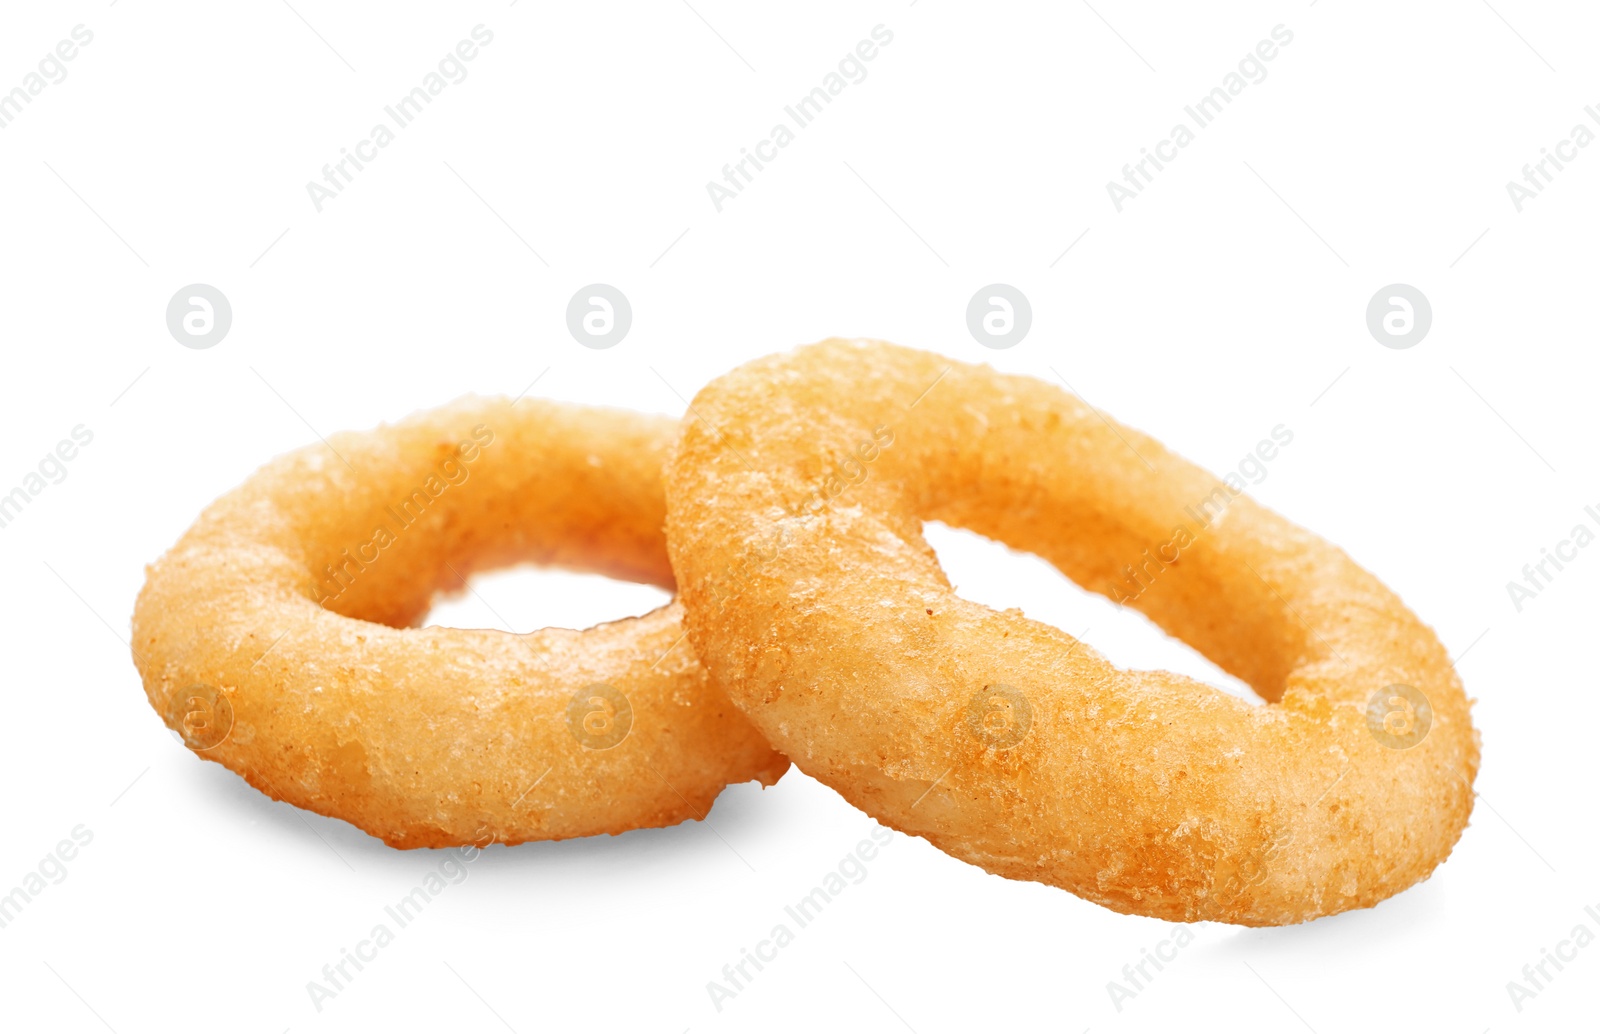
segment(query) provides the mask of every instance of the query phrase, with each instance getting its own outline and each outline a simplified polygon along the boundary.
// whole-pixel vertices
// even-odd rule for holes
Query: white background
[[[8,4],[0,34],[0,89],[11,89],[79,23],[95,38],[0,134],[1,490],[10,491],[79,423],[95,441],[0,536],[5,646],[0,891],[20,880],[77,824],[93,842],[0,935],[0,1025],[13,1030],[511,1030],[740,1031],[1570,1030],[1595,1026],[1600,946],[1589,946],[1518,1013],[1505,986],[1597,907],[1595,622],[1600,548],[1587,549],[1519,613],[1505,586],[1597,509],[1594,293],[1600,147],[1589,147],[1518,213],[1504,185],[1571,133],[1600,94],[1592,53],[1600,18],[1576,4],[1253,2],[1226,5],[862,3],[403,4],[251,3]],[[747,359],[832,335],[874,336],[1070,383],[1096,405],[1221,473],[1280,422],[1296,435],[1253,494],[1342,546],[1399,592],[1459,658],[1485,744],[1477,810],[1454,854],[1429,881],[1375,908],[1276,931],[1204,925],[1158,978],[1118,1011],[1105,986],[1173,928],[969,867],[898,833],[855,884],[719,1014],[705,990],[874,828],[871,820],[796,771],[772,789],[730,788],[706,822],[597,840],[493,849],[319,1013],[305,988],[440,859],[390,850],[347,825],[275,803],[181,747],[147,706],[124,641],[144,566],[172,544],[202,507],[276,453],[473,392],[534,394],[677,414],[705,381]],[[1196,655],[1035,562],[968,535],[934,530],[960,592],[1085,634],[1117,662],[1227,680]],[[435,621],[527,629],[643,613],[663,594],[589,578],[519,573],[478,579],[478,597],[442,604]],[[895,34],[867,71],[719,214],[705,189],[880,23]],[[481,23],[494,42],[320,214],[304,188]],[[1280,23],[1294,42],[1120,214],[1105,190]],[[1368,299],[1395,281],[1417,286],[1433,304],[1432,331],[1409,351],[1380,347],[1364,324]],[[565,327],[567,299],[597,280],[628,294],[635,324],[617,348],[580,348]],[[974,291],[1000,281],[1032,299],[1033,329],[1009,351],[980,348],[963,319]],[[234,326],[214,349],[181,348],[164,325],[168,298],[199,281],[231,299]]]

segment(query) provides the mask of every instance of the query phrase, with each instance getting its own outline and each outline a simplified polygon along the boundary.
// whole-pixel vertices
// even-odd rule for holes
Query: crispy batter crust
[[[1173,919],[1275,926],[1372,905],[1426,877],[1449,853],[1467,823],[1480,750],[1461,684],[1436,636],[1377,580],[1335,547],[1240,495],[1229,502],[1131,604],[1256,690],[1269,704],[1258,707],[1179,674],[1116,669],[1087,644],[1014,611],[998,612],[956,597],[921,534],[921,521],[939,519],[1045,557],[1081,586],[1117,598],[1127,567],[1168,541],[1188,508],[1215,497],[1220,481],[1136,431],[1116,425],[1055,386],[876,342],[831,341],[749,364],[713,382],[697,396],[667,472],[668,539],[692,643],[714,677],[778,749],[874,817],[1001,876],[1047,882],[1119,911]]]
[[[226,765],[275,798],[348,821],[398,848],[558,839],[672,824],[703,816],[725,784],[753,779],[772,784],[788,767],[708,678],[682,639],[681,608],[676,602],[642,617],[580,631],[552,628],[521,636],[494,630],[407,627],[424,616],[438,590],[460,588],[472,571],[523,561],[577,568],[672,587],[664,540],[661,468],[677,425],[671,419],[537,401],[467,399],[370,432],[346,434],[277,459],[209,507],[179,543],[150,570],[133,619],[135,659],[153,708],[202,756]],[[606,696],[596,685],[612,686],[627,703]]]

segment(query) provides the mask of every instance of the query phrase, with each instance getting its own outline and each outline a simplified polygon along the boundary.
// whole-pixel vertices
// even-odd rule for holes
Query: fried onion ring
[[[1166,919],[1277,926],[1374,904],[1426,877],[1448,855],[1468,820],[1479,753],[1466,695],[1439,640],[1393,593],[1337,548],[1228,488],[1227,503],[1131,605],[1257,691],[1264,707],[1173,672],[1118,670],[1085,643],[1014,611],[997,612],[956,596],[922,535],[923,520],[945,521],[1044,557],[1083,588],[1119,596],[1126,571],[1224,485],[1211,475],[1052,385],[881,343],[831,341],[749,364],[712,382],[696,398],[667,472],[668,538],[692,644],[715,679],[782,753],[875,818],[1001,876],[1049,883],[1112,909]]]
[[[672,587],[664,540],[661,469],[677,427],[672,419],[546,402],[466,399],[371,432],[346,434],[277,459],[209,507],[183,539],[152,568],[135,610],[132,645],[151,705],[198,755],[222,763],[274,798],[347,821],[399,848],[570,838],[702,818],[724,785],[755,779],[772,784],[788,767],[711,682],[682,639],[681,607],[675,602],[644,616],[579,631],[553,628],[521,636],[498,630],[415,627],[440,589],[460,589],[471,572],[522,561],[557,565]]]

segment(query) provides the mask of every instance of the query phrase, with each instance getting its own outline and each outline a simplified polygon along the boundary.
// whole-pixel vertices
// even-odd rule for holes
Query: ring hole
[[[1125,669],[1166,670],[1188,676],[1258,705],[1263,702],[1245,682],[1227,673],[1181,640],[1171,637],[1141,613],[1077,586],[1047,561],[1035,555],[1019,552],[984,536],[937,522],[924,522],[923,533],[960,598],[996,609],[1019,608],[1030,619],[1047,623],[1091,645],[1117,667]]]
[[[623,581],[596,574],[526,565],[470,575],[465,590],[438,596],[419,625],[500,630],[522,634],[550,627],[585,629],[595,625],[644,615],[670,602],[672,593],[653,585]]]

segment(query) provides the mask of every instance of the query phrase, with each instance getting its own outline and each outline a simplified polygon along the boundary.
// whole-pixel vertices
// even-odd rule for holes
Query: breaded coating
[[[751,363],[715,380],[695,398],[667,472],[668,540],[692,643],[711,674],[780,752],[877,819],[1003,877],[1046,882],[1118,911],[1175,920],[1279,926],[1374,904],[1425,878],[1449,855],[1471,813],[1480,750],[1461,683],[1437,637],[1388,589],[1341,551],[1052,384],[876,342],[834,340]],[[1259,692],[1263,707],[1172,672],[1118,670],[1088,645],[1016,611],[1000,612],[956,597],[922,535],[923,520],[946,521],[1046,558],[1080,586],[1128,603]],[[1128,594],[1128,570],[1144,568],[1143,592]]]
[[[667,418],[540,401],[469,398],[370,432],[343,434],[275,460],[209,507],[178,544],[150,569],[134,615],[132,647],[152,706],[200,756],[222,763],[274,798],[348,821],[393,846],[410,848],[578,837],[701,819],[725,784],[755,779],[772,784],[788,767],[709,678],[684,642],[680,605],[582,631],[553,628],[522,635],[495,630],[414,628],[441,589],[459,589],[472,572],[519,562],[557,565],[672,587],[663,534],[662,466],[678,424]]]

